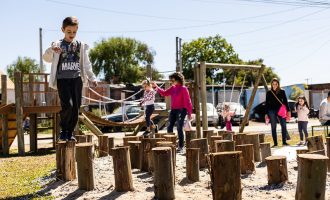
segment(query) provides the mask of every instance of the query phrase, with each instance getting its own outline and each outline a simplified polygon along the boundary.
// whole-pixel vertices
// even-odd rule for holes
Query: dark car
[[[265,121],[266,107],[266,102],[262,102],[253,109],[251,118],[255,120],[256,121],[263,122]],[[288,102],[291,112],[291,117],[296,118],[297,118],[297,112],[295,110],[295,106],[296,102],[292,100],[288,100]]]

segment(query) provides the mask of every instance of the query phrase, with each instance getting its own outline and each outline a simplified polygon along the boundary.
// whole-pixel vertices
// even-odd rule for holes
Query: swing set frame
[[[264,86],[267,92],[268,88],[267,83],[263,75],[265,69],[265,65],[247,65],[233,64],[213,63],[209,63],[202,61],[204,62],[195,63],[194,68],[194,93],[193,97],[194,107],[196,115],[196,128],[197,136],[200,137],[201,135],[201,123],[203,122],[202,126],[203,130],[208,130],[207,103],[206,80],[206,69],[208,68],[230,70],[244,70],[257,71],[257,75],[252,92],[251,97],[249,100],[246,110],[245,115],[240,126],[239,133],[243,133],[246,124],[249,119],[249,114],[256,94],[260,81],[262,81]],[[201,103],[202,117],[202,121],[200,117],[200,105]]]

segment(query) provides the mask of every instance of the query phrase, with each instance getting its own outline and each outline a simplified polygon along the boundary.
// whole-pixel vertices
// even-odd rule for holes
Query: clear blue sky
[[[295,6],[264,3],[254,0],[166,0],[161,1],[147,0],[73,0],[69,1],[59,0],[31,0],[27,1],[11,0],[1,0],[0,5],[1,44],[0,53],[0,68],[5,71],[7,65],[11,63],[19,56],[26,56],[34,58],[39,62],[39,47],[38,30],[40,26],[44,29],[43,36],[44,49],[49,46],[50,42],[63,37],[60,29],[62,20],[67,16],[76,15],[80,22],[78,34],[78,39],[86,42],[92,46],[101,39],[114,36],[133,37],[146,43],[156,51],[155,62],[155,67],[162,71],[175,70],[175,37],[179,36],[186,42],[196,38],[219,34],[225,37],[233,46],[242,59],[247,60],[263,58],[268,66],[272,66],[282,79],[282,85],[305,82],[308,77],[314,83],[320,83],[329,82],[330,32],[330,6]],[[305,2],[303,1],[295,0],[295,2]]]

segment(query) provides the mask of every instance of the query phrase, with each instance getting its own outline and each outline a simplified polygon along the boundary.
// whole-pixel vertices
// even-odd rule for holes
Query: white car
[[[208,125],[212,125],[216,127],[217,126],[219,121],[219,117],[218,113],[216,109],[212,103],[208,103],[206,104],[207,106],[207,111],[208,121]],[[200,115],[201,123],[203,123],[202,120],[203,120],[202,116],[202,112],[201,105],[200,106]],[[192,124],[196,125],[196,121],[194,118],[192,121]]]

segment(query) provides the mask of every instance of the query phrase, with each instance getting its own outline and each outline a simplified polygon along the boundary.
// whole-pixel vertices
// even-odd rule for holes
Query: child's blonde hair
[[[150,80],[147,79],[142,82],[142,86],[147,86],[151,87],[151,84]]]

